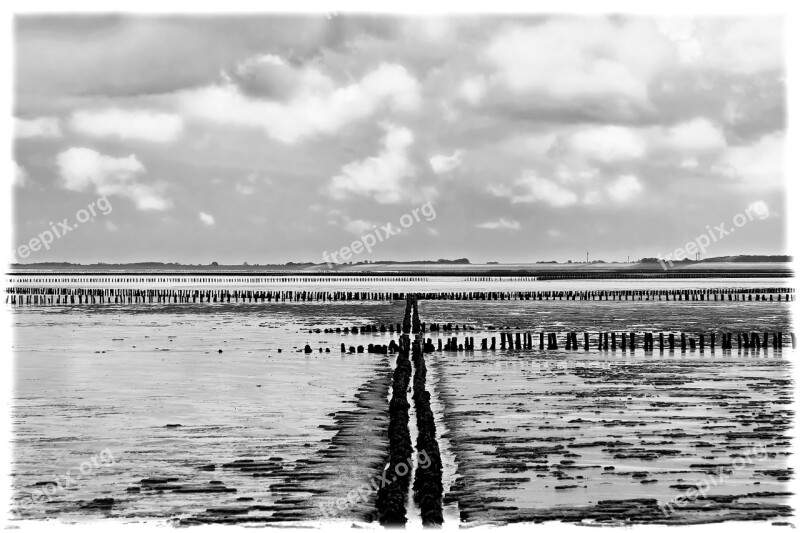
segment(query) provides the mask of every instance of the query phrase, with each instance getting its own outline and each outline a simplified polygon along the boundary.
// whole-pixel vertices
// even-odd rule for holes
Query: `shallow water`
[[[324,321],[348,325],[371,322],[375,318],[393,319],[403,311],[400,303],[364,304],[358,306],[283,304],[243,312],[240,305],[234,311],[218,305],[213,313],[186,312],[186,307],[171,310],[160,306],[157,312],[137,306],[16,309],[13,316],[16,381],[13,418],[15,487],[22,499],[35,483],[54,479],[108,448],[115,459],[114,465],[97,468],[45,505],[21,506],[24,515],[34,517],[75,511],[74,505],[97,498],[124,498],[124,516],[184,516],[246,496],[265,503],[275,503],[264,481],[219,466],[241,458],[279,457],[288,466],[323,449],[333,430],[331,414],[350,406],[359,387],[376,375],[388,372],[388,357],[371,354],[340,354],[338,345],[344,336],[316,335],[314,354],[296,353],[311,339],[306,326]],[[208,495],[164,492],[157,494],[124,492],[150,477],[179,478],[175,483],[197,485],[219,480],[237,493]],[[198,471],[199,467],[215,463],[216,471]],[[331,353],[319,353],[317,347],[332,347]],[[389,335],[374,335],[381,342],[388,342]]]

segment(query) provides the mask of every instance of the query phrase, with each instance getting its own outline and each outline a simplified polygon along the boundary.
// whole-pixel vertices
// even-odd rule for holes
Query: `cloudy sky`
[[[388,17],[332,13],[300,16],[19,16],[15,22],[15,128],[13,192],[16,248],[65,219],[74,227],[77,212],[104,196],[114,209],[82,224],[21,261],[174,261],[197,263],[321,261],[322,252],[336,250],[358,238],[430,202],[436,219],[422,219],[357,260],[468,258],[474,261],[582,260],[588,247],[594,259],[616,260],[666,254],[750,209],[768,210],[709,247],[706,256],[746,253],[784,253],[785,237],[783,155],[786,117],[783,21],[777,18],[521,17]]]

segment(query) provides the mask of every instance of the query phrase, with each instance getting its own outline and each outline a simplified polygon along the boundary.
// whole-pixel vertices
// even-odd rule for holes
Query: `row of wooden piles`
[[[793,288],[778,288],[774,287],[667,290],[530,291],[438,292],[417,293],[360,291],[262,291],[218,289],[210,290],[44,288],[37,287],[7,287],[6,303],[14,305],[90,304],[191,303],[242,303],[275,302],[404,300],[412,297],[416,300],[502,300],[635,301],[794,301],[796,296]]]

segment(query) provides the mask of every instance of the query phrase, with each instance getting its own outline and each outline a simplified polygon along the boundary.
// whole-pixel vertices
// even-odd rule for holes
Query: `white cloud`
[[[663,138],[661,142],[664,147],[683,153],[698,153],[719,151],[725,148],[726,141],[722,131],[705,118],[698,118],[675,125],[663,132]]]
[[[596,179],[600,174],[600,169],[596,168],[576,168],[564,165],[559,165],[556,171],[556,175],[561,182],[566,184],[573,183],[586,183]]]
[[[56,161],[59,169],[62,186],[68,190],[81,191],[93,188],[97,195],[115,195],[130,198],[140,210],[164,210],[172,207],[172,202],[161,195],[159,187],[138,182],[139,177],[147,172],[135,155],[119,158],[108,156],[87,148],[74,147],[58,154]]]
[[[658,20],[658,27],[676,46],[683,63],[705,69],[719,70],[736,74],[751,75],[771,70],[779,70],[784,67],[783,22],[779,16],[750,16],[733,18],[675,19]]]
[[[199,212],[199,219],[202,224],[206,226],[214,226],[215,224],[215,218],[211,215],[207,213],[203,212]]]
[[[13,167],[12,177],[13,175],[13,185],[20,187],[26,186],[28,182],[28,174],[24,167],[20,165],[15,161],[12,160]]]
[[[606,187],[606,191],[613,200],[620,202],[626,202],[640,194],[643,188],[637,177],[633,175],[622,175]]]
[[[652,22],[643,20],[613,21],[609,18],[555,18],[542,23],[524,27],[518,26],[506,29],[493,40],[487,49],[487,57],[497,70],[497,79],[513,92],[521,94],[538,94],[553,100],[575,104],[577,100],[599,100],[619,98],[638,104],[646,103],[648,81],[659,72],[674,53],[674,47],[664,36],[655,31]]]
[[[530,174],[514,180],[513,189],[501,184],[487,186],[488,191],[495,196],[511,198],[511,203],[530,203],[543,202],[555,207],[564,207],[575,204],[578,200],[577,194],[553,181],[539,177],[533,174]]]
[[[702,54],[702,44],[694,37],[694,22],[692,19],[683,17],[667,17],[669,18],[658,19],[656,23],[659,30],[668,38],[673,42],[677,49],[679,59],[685,63],[690,63],[698,60]]]
[[[239,183],[237,183],[235,187],[235,191],[239,194],[247,196],[247,195],[251,195],[255,192],[255,188],[253,186]]]
[[[273,54],[263,54],[263,55],[251,57],[242,62],[237,65],[237,71],[245,73],[249,73],[257,69],[260,65],[280,66],[284,66],[288,63],[281,57]]]
[[[110,108],[102,110],[86,110],[74,112],[70,120],[70,127],[77,132],[94,137],[118,137],[124,140],[133,139],[159,143],[166,143],[175,140],[183,129],[183,121],[181,117],[176,115],[143,110],[130,110]]]
[[[464,80],[459,87],[458,91],[460,96],[469,103],[476,106],[484,97],[488,89],[488,84],[486,80],[483,76],[474,76]]]
[[[697,159],[693,157],[689,158],[687,158],[681,161],[680,166],[681,168],[690,169],[694,169],[698,167],[699,163]]]
[[[378,155],[344,165],[339,175],[333,177],[328,191],[334,199],[342,199],[352,194],[363,196],[373,196],[378,203],[397,203],[409,195],[404,187],[404,179],[415,175],[415,169],[408,157],[407,150],[414,140],[413,134],[408,128],[386,125],[386,133],[382,140],[383,148]]]
[[[509,197],[513,196],[512,190],[507,186],[503,184],[489,184],[487,187],[488,192],[494,196],[499,197]]]
[[[775,188],[783,186],[784,166],[784,151],[785,139],[783,133],[772,133],[764,136],[752,145],[737,147],[729,147],[719,158],[713,167],[712,171],[737,181],[743,185],[767,188]]]
[[[608,163],[642,158],[646,153],[647,145],[640,132],[635,129],[617,126],[601,126],[582,129],[571,133],[563,142],[566,146],[559,144],[558,149],[567,151],[587,159]]]
[[[347,231],[354,234],[361,235],[368,230],[372,229],[376,224],[366,220],[356,219],[354,220],[350,220],[344,224],[344,229]]]
[[[450,172],[460,166],[464,151],[462,150],[456,150],[453,154],[449,156],[442,154],[438,154],[431,157],[429,161],[432,168],[436,174],[442,174]]]
[[[723,132],[706,118],[699,117],[670,127],[633,128],[613,125],[586,127],[563,133],[553,145],[548,154],[552,157],[572,158],[573,162],[588,162],[613,163],[643,159],[652,151],[676,152],[678,156],[712,153],[723,150],[727,145]]]
[[[508,219],[504,217],[502,217],[496,221],[491,221],[479,224],[474,227],[485,229],[497,229],[520,230],[520,223],[512,219]]]
[[[39,117],[31,119],[23,119],[15,118],[15,135],[19,138],[60,138],[62,134],[58,117]]]
[[[233,83],[181,92],[178,97],[179,105],[189,115],[216,122],[263,129],[271,138],[288,143],[293,143],[303,138],[319,134],[331,134],[348,124],[369,117],[385,105],[398,112],[416,109],[420,101],[419,84],[401,65],[383,64],[359,80],[347,86],[335,88],[323,79],[310,86],[301,84],[287,102],[252,98],[246,95]]]
[[[543,202],[555,207],[565,207],[573,204],[577,202],[577,196],[574,192],[547,179],[541,178],[532,174],[515,180],[515,185],[522,187],[523,194],[512,197],[512,203],[524,203]]]

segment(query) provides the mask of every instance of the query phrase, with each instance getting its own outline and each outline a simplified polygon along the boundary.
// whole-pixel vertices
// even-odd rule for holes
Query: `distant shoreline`
[[[528,276],[549,279],[591,278],[638,278],[703,277],[715,276],[724,277],[794,277],[793,263],[777,262],[692,262],[679,264],[665,270],[657,263],[619,263],[563,264],[544,263],[532,264],[464,264],[400,263],[340,265],[330,269],[325,265],[196,265],[61,265],[50,267],[42,265],[14,265],[7,270],[7,276],[120,275],[127,274],[173,276],[197,275],[236,276],[315,276],[370,277],[381,276],[390,277],[409,276],[455,276],[488,277],[508,276],[519,277]]]

